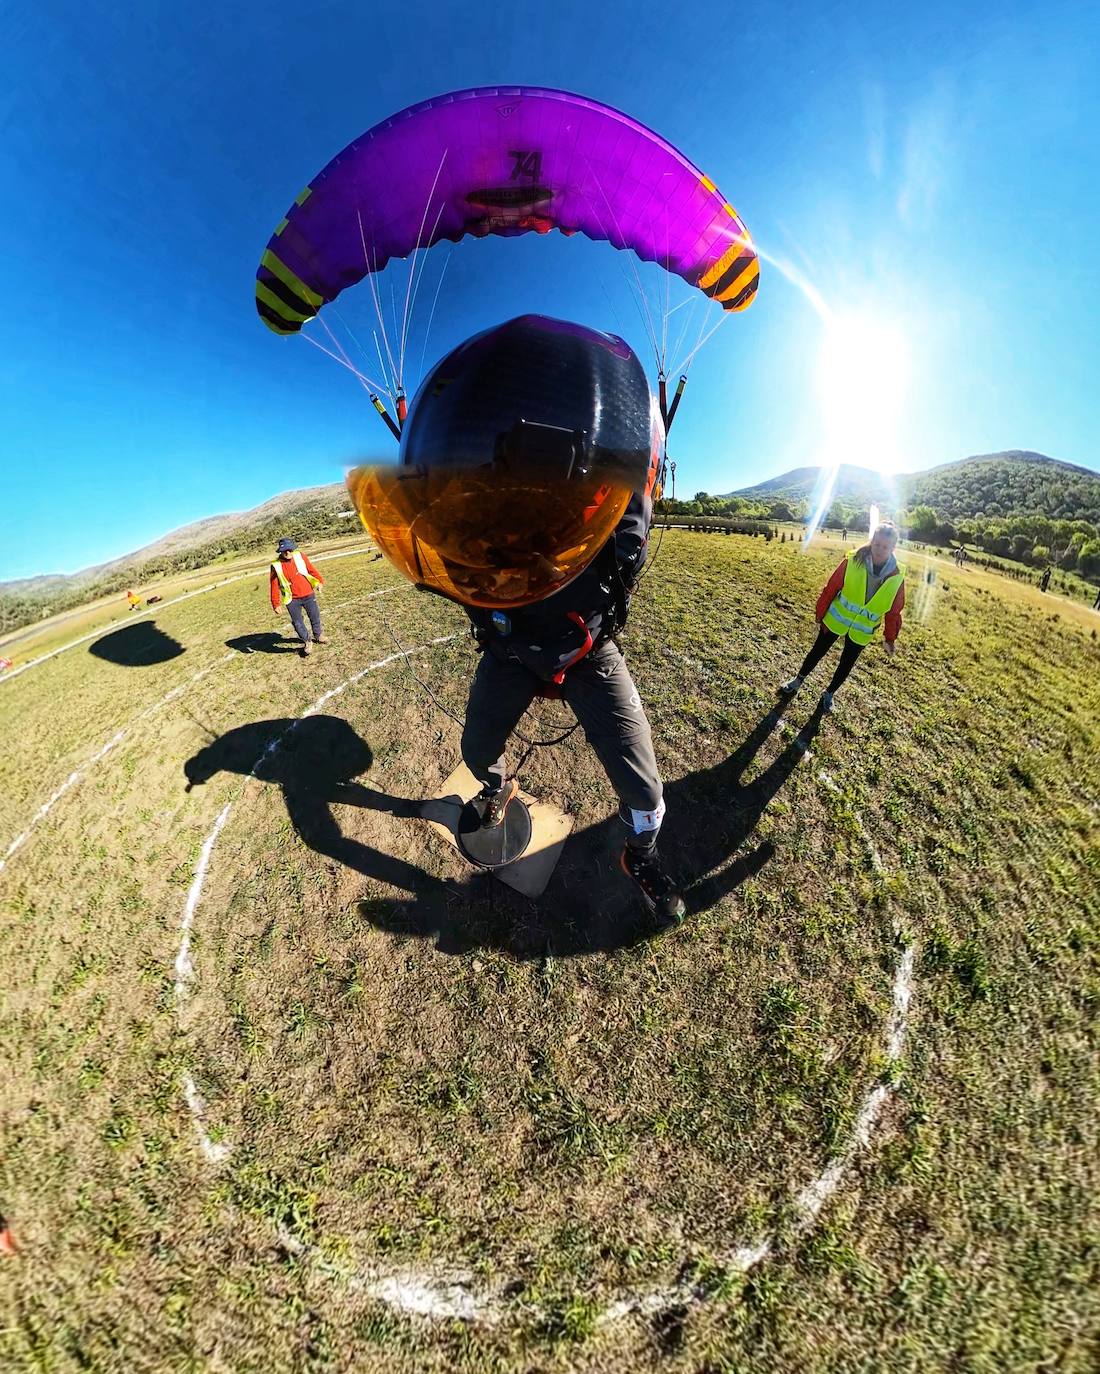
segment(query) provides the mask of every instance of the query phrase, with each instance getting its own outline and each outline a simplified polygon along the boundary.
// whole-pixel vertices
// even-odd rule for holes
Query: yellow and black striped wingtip
[[[267,305],[257,297],[256,305],[258,314],[265,325],[274,333],[285,336],[299,332],[302,324],[288,322],[281,317]]]
[[[755,258],[741,283],[726,294],[718,297],[724,309],[733,312],[739,312],[748,308],[755,299],[760,280],[759,261]]]
[[[699,277],[698,286],[705,294],[719,302],[725,310],[739,311],[748,307],[754,298],[759,284],[759,259],[747,237],[740,237]]]
[[[303,324],[314,317],[324,302],[324,298],[305,283],[268,247],[262,257],[256,280],[256,309],[264,323],[275,332],[284,335],[298,332]]]
[[[716,300],[728,311],[741,311],[747,308],[755,298],[759,283],[759,260],[749,232],[732,205],[723,199],[715,183],[708,176],[700,175],[700,185],[705,193],[720,202],[721,212],[733,222],[735,237],[719,258],[701,273],[696,284],[706,295]]]

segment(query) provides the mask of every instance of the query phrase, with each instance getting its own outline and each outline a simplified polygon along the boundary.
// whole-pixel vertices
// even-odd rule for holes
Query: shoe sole
[[[509,780],[511,790],[508,796],[505,800],[501,808],[499,820],[490,825],[483,821],[483,826],[494,829],[503,824],[507,810],[511,803],[518,795],[518,780],[514,778]]]

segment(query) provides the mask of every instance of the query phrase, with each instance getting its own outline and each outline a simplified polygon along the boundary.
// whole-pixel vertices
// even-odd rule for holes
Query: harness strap
[[[585,636],[585,643],[581,648],[552,678],[553,683],[559,686],[563,683],[566,671],[575,665],[591,651],[593,644],[591,632],[583,618],[575,611],[569,611],[566,616],[582,630]]]

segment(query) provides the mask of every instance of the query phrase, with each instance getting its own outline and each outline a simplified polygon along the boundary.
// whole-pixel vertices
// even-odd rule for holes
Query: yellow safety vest
[[[281,566],[283,560],[279,559],[272,563],[272,570],[278,581],[280,588],[282,605],[286,604],[293,599],[290,584]],[[321,586],[320,580],[309,573],[299,551],[293,551],[292,560],[298,573],[307,579],[314,591]]]
[[[837,635],[846,635],[857,644],[868,644],[879,627],[882,617],[891,607],[905,576],[905,567],[898,563],[896,572],[884,580],[870,600],[866,601],[867,569],[857,550],[847,555],[847,563],[842,590],[834,599],[824,618],[823,625]]]

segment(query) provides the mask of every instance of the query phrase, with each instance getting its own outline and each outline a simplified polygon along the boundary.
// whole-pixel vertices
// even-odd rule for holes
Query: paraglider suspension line
[[[660,523],[655,547],[635,581],[635,587],[639,586],[655,564],[659,555],[665,532],[669,524],[670,515],[666,508]],[[675,500],[675,481],[676,463],[665,458],[659,478],[662,490],[662,501],[664,497],[665,475],[665,466],[671,470],[671,495],[668,499]]]
[[[427,695],[439,710],[457,724],[460,728],[465,729],[465,719],[449,708],[419,676],[412,665],[411,650],[402,644],[380,605],[378,611],[384,627],[404,660],[412,679]],[[531,739],[517,727],[513,732],[519,740],[527,746],[515,769],[515,775],[520,772],[535,749],[542,747],[553,747],[567,740],[578,729],[579,721],[575,721],[553,738],[543,739]]]

